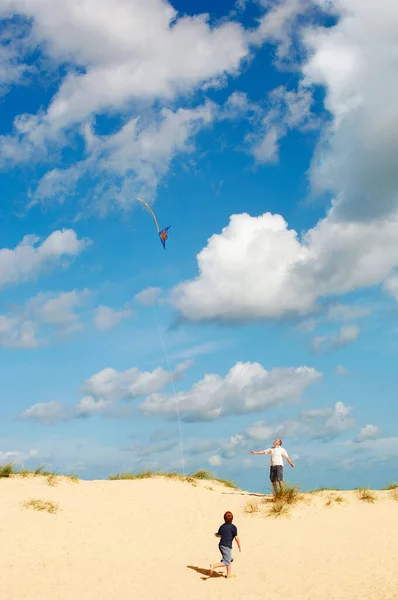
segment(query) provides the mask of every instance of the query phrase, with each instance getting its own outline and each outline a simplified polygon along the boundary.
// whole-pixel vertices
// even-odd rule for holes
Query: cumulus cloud
[[[15,285],[27,281],[36,279],[40,274],[48,270],[57,266],[62,266],[64,259],[71,258],[79,255],[87,246],[88,242],[84,240],[79,240],[74,230],[69,230],[65,229],[56,231],[51,234],[44,240],[40,243],[40,238],[34,235],[26,235],[18,245],[13,249],[4,248],[0,250],[0,288],[14,284]]]
[[[310,179],[313,192],[332,195],[331,206],[325,217],[312,228],[300,236],[278,215],[267,214],[254,217],[244,214],[232,216],[229,224],[222,232],[211,237],[207,245],[198,255],[198,274],[195,279],[183,283],[175,290],[174,301],[184,317],[190,320],[238,320],[281,317],[288,315],[306,315],[315,309],[318,300],[330,296],[340,296],[351,291],[380,284],[393,275],[398,263],[397,235],[398,231],[398,171],[394,162],[398,151],[398,80],[395,74],[396,23],[398,6],[386,0],[376,5],[370,0],[343,0],[332,5],[337,23],[327,27],[317,24],[299,26],[297,31],[303,48],[299,89],[306,95],[314,86],[322,86],[325,92],[324,105],[330,119],[323,127],[322,134],[311,164]],[[292,21],[305,3],[289,1],[277,5],[264,19],[265,24],[276,18],[278,36],[282,41]],[[259,152],[263,159],[274,156],[277,145],[277,120],[267,132]],[[296,102],[297,112],[291,115],[291,124],[308,109],[309,97],[304,95],[301,102]],[[390,280],[386,287],[394,290],[394,280]]]
[[[64,127],[71,123],[84,120],[90,114],[113,108],[123,108],[128,102],[136,99],[173,98],[179,94],[188,92],[205,82],[217,80],[225,73],[236,73],[243,58],[248,54],[248,47],[242,27],[236,23],[227,21],[217,26],[210,26],[208,15],[180,16],[170,3],[164,0],[150,0],[130,2],[123,0],[102,0],[100,7],[89,0],[71,0],[62,4],[54,3],[49,0],[33,0],[27,4],[24,0],[8,0],[7,4],[8,14],[12,12],[24,15],[32,20],[31,38],[39,44],[43,44],[46,54],[58,63],[71,62],[81,69],[67,73],[45,116],[55,127]],[[4,9],[4,1],[0,5]]]
[[[22,412],[19,416],[20,419],[25,420],[37,421],[43,424],[51,425],[60,423],[69,419],[72,414],[70,409],[64,406],[61,402],[55,401],[51,401],[49,402],[45,402],[37,403]]]
[[[161,288],[154,287],[150,287],[143,290],[137,294],[136,293],[135,299],[137,302],[145,306],[153,305],[159,298],[162,292]]]
[[[315,119],[312,110],[313,98],[312,91],[300,85],[297,91],[293,90],[288,90],[285,86],[281,86],[275,89],[269,94],[268,99],[269,108],[265,115],[262,119],[260,125],[256,127],[256,133],[246,135],[246,142],[250,145],[252,154],[258,163],[274,163],[278,161],[279,144],[280,140],[288,134],[289,130],[296,129],[304,132],[319,126],[319,120]]]
[[[197,256],[199,274],[195,279],[181,283],[173,290],[171,299],[185,318],[192,321],[265,319],[304,315],[316,310],[317,300],[332,295],[342,295],[353,290],[378,284],[384,281],[398,261],[398,248],[395,242],[398,231],[398,217],[361,223],[336,222],[331,214],[306,233],[300,241],[294,229],[288,229],[287,224],[281,215],[267,213],[255,218],[247,214],[232,215],[228,226],[210,238],[207,245]]]
[[[308,367],[288,368],[277,368],[267,371],[259,363],[237,363],[224,378],[215,374],[206,374],[203,379],[195,383],[189,391],[179,392],[177,396],[162,394],[153,394],[147,397],[138,407],[146,416],[160,416],[172,420],[176,418],[176,402],[178,403],[180,416],[183,421],[189,422],[217,420],[222,417],[260,411],[273,406],[280,405],[299,399],[306,388],[320,378],[321,374],[314,369]]]
[[[339,349],[348,345],[356,340],[360,332],[360,328],[356,326],[344,326],[335,334],[327,334],[323,336],[317,336],[312,339],[312,349],[316,352],[322,354],[328,353]]]
[[[107,306],[102,305],[97,307],[94,314],[94,324],[97,329],[102,330],[110,330],[119,325],[122,320],[131,318],[134,314],[132,310],[127,309],[123,310],[115,310]]]
[[[120,402],[127,402],[154,392],[160,390],[171,382],[171,373],[159,367],[147,372],[134,368],[123,371],[118,371],[112,368],[106,368],[85,380],[82,387],[83,397],[77,405],[65,405],[58,401],[42,402],[31,406],[20,414],[20,418],[38,421],[44,424],[52,424],[76,418],[88,417],[96,415],[103,415],[116,418],[131,416],[130,407],[120,406]],[[172,375],[175,382],[183,377],[185,372],[191,365],[190,360],[177,365]]]
[[[373,440],[377,439],[381,437],[382,431],[380,427],[370,424],[368,424],[361,429],[356,437],[355,441],[359,442],[363,442],[369,440]]]
[[[203,127],[213,122],[214,110],[210,102],[192,109],[179,108],[175,111],[164,108],[158,113],[153,112],[145,118],[135,117],[129,120],[115,134],[96,135],[93,125],[86,124],[83,129],[86,148],[86,158],[64,170],[55,168],[44,175],[35,192],[31,194],[30,207],[38,202],[47,203],[55,199],[63,203],[65,196],[72,197],[78,190],[79,181],[85,178],[90,180],[91,188],[86,201],[91,201],[103,215],[113,206],[123,209],[131,208],[137,195],[141,195],[148,199],[154,198],[160,179],[168,173],[171,162],[178,153],[189,153],[194,151],[193,137]]]
[[[244,432],[242,437],[246,440],[251,440],[258,443],[263,442],[269,446],[276,437],[285,438],[304,437],[312,439],[332,439],[347,431],[352,429],[355,425],[355,419],[351,417],[352,407],[348,407],[341,402],[336,402],[334,406],[329,408],[305,410],[300,413],[296,418],[277,423],[271,423],[264,421],[260,421],[250,426]]]
[[[26,303],[25,310],[34,316],[38,323],[51,325],[55,327],[63,333],[69,333],[77,330],[83,327],[75,310],[82,306],[90,294],[89,290],[74,290],[70,292],[40,292]]]
[[[20,319],[19,317],[13,317],[5,315],[0,315],[0,347],[6,348],[23,349],[30,349],[39,347],[39,342],[36,336],[38,327],[33,321]]]

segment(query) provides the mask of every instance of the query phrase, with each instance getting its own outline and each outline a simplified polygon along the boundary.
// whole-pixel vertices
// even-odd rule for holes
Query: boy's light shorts
[[[221,562],[226,566],[230,565],[233,559],[232,558],[232,550],[231,548],[219,545],[219,548],[222,555],[222,559]]]

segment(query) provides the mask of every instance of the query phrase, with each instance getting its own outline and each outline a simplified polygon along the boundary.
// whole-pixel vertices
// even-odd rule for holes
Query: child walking
[[[232,522],[233,520],[233,516],[232,512],[228,511],[224,515],[224,524],[220,525],[218,532],[214,535],[220,539],[219,544],[219,549],[223,558],[220,563],[210,565],[210,576],[212,576],[214,569],[224,566],[226,567],[226,578],[231,578],[231,562],[233,561],[232,554],[232,543],[235,538],[240,553],[241,549],[237,528]]]

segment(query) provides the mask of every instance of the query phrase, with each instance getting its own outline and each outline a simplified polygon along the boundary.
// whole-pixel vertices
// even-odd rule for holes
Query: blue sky
[[[86,479],[103,478],[117,471],[150,469],[191,471],[205,467],[252,490],[268,489],[268,457],[250,456],[250,450],[268,447],[275,437],[281,437],[297,468],[286,467],[288,480],[306,488],[331,485],[348,488],[363,485],[378,487],[394,479],[398,451],[396,391],[398,268],[398,176],[394,160],[398,147],[398,82],[394,60],[398,9],[388,2],[303,0],[222,2],[147,0],[103,0],[95,5],[89,0],[29,0],[0,0],[0,49],[1,136],[0,153],[0,356],[2,371],[0,461],[76,473]],[[136,199],[138,195],[152,205],[161,227],[171,225],[166,252],[162,248],[150,213]]]

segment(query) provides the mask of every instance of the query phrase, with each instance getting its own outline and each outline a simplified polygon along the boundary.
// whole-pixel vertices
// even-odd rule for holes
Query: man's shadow
[[[187,565],[187,568],[191,569],[202,575],[204,575],[207,577],[201,577],[201,579],[205,581],[206,580],[210,578],[223,577],[224,577],[224,575],[213,571],[213,575],[211,577],[210,574],[210,569],[205,569],[197,567],[198,566]]]

